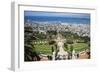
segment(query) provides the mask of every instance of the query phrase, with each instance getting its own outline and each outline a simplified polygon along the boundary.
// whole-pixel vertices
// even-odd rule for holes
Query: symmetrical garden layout
[[[90,59],[90,14],[76,13],[66,13],[44,12],[25,11],[24,11],[24,61],[38,61],[59,60],[63,60],[80,59]]]

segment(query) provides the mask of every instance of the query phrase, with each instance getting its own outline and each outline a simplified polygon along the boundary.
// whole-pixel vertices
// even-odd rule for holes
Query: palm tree
[[[40,60],[40,59],[35,50],[34,44],[32,42],[36,39],[34,35],[33,30],[31,26],[26,26],[28,27],[24,27],[24,61],[33,61]]]
[[[32,49],[30,45],[32,41],[32,28],[29,26],[25,26],[24,29],[24,60],[27,61],[32,61]]]
[[[24,48],[24,57],[25,55],[24,60],[27,61],[32,61],[32,55],[33,51],[30,45],[26,45],[25,43]]]

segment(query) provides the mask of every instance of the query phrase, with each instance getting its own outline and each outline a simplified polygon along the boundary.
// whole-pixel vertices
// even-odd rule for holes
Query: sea
[[[45,16],[24,16],[24,22],[25,22],[29,21],[27,20],[32,21],[45,22],[51,22],[55,21],[58,22],[56,21],[60,22],[59,21],[63,23],[77,24],[90,24],[90,19],[88,18],[82,18],[68,17],[55,17],[51,16],[53,17]]]

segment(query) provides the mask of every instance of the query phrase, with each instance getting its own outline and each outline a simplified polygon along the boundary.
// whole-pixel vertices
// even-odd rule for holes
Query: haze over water
[[[54,21],[59,22],[59,21],[63,23],[77,24],[90,24],[90,14],[84,13],[69,13],[65,12],[67,13],[63,12],[47,12],[33,11],[24,11],[24,19],[26,23],[28,20],[31,21],[36,21],[40,22],[38,21],[43,22],[53,22]]]

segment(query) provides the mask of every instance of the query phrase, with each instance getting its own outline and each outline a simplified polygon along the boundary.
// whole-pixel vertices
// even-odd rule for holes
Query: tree
[[[24,27],[24,61],[31,61],[40,60],[39,56],[38,55],[35,50],[34,45],[32,42],[36,39],[33,33],[33,30],[31,26],[28,26]]]
[[[66,43],[64,43],[64,46],[68,52],[68,44]]]
[[[24,57],[25,55],[24,60],[27,61],[32,61],[32,55],[33,51],[31,46],[30,45],[26,45],[25,43],[24,48]]]
[[[72,59],[72,57],[73,47],[74,46],[70,45],[69,52],[70,59]]]
[[[53,53],[54,51],[54,47],[56,42],[52,40],[53,41],[49,41],[49,45],[51,45],[52,51]]]
[[[90,37],[86,36],[82,37],[80,37],[83,41],[84,39],[84,43],[88,43],[90,41]]]
[[[70,51],[72,54],[73,50],[73,45],[71,45],[70,47]]]
[[[68,39],[66,43],[69,44],[73,44],[74,43],[73,40],[70,39],[69,41]]]

